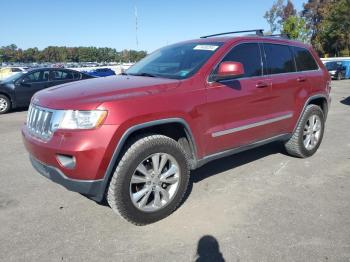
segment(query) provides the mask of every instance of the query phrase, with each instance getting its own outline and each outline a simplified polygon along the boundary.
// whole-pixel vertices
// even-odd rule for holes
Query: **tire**
[[[297,126],[297,127],[289,141],[286,142],[285,145],[286,150],[290,155],[302,158],[310,157],[316,152],[320,145],[323,137],[325,124],[323,111],[319,106],[315,105],[308,105],[305,110]],[[311,126],[312,122],[317,123]],[[312,135],[314,135],[314,140],[312,139]],[[318,130],[317,132],[313,130]],[[313,120],[316,119],[316,121]]]
[[[338,73],[337,80],[339,81],[343,79],[342,73]]]
[[[166,217],[172,213],[180,204],[185,194],[189,180],[189,162],[185,152],[178,142],[168,137],[161,135],[151,135],[139,139],[130,146],[122,157],[116,169],[110,182],[107,194],[107,202],[114,211],[128,221],[136,225],[144,225],[153,223]],[[164,166],[158,168],[158,173],[153,174],[151,171],[157,172],[157,167],[152,163],[158,163],[162,166],[162,159],[167,159]],[[176,171],[173,176],[168,176],[165,180],[166,174],[171,174]],[[142,194],[143,196],[138,199]],[[167,183],[168,181],[173,183]]]
[[[10,111],[11,107],[11,102],[8,97],[4,95],[0,95],[0,114],[4,114]]]

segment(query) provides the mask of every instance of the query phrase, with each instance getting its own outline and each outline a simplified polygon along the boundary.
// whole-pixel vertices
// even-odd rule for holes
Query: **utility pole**
[[[134,7],[135,21],[136,41],[136,46],[138,50],[138,16],[136,4]]]

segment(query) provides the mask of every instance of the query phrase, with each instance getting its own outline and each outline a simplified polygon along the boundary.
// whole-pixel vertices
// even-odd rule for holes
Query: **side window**
[[[36,72],[30,73],[24,76],[24,77],[22,81],[26,83],[33,83],[40,82],[44,82],[49,80],[49,71],[38,71]]]
[[[235,47],[226,55],[222,61],[222,62],[227,61],[239,62],[243,65],[245,73],[243,77],[247,77],[260,76],[262,75],[262,63],[259,45],[256,43],[247,43],[245,44],[241,44]]]
[[[20,72],[22,71],[18,68],[11,68],[11,71],[14,72]]]
[[[23,78],[23,82],[28,83],[40,82],[41,80],[41,72],[39,71],[36,72],[28,74]]]
[[[293,47],[294,54],[297,67],[297,70],[300,71],[304,71],[317,70],[318,68],[318,66],[313,57],[307,49],[298,47]]]
[[[266,54],[267,72],[269,74],[276,74],[294,72],[296,71],[295,67],[295,63],[290,49],[287,45],[271,44],[264,44],[265,56]]]
[[[49,81],[49,77],[50,71],[43,71],[42,74],[42,81]]]
[[[75,80],[80,80],[81,78],[81,74],[79,72],[75,72],[73,73],[74,79]]]
[[[55,81],[72,80],[74,79],[73,73],[69,71],[58,70],[54,70],[53,72],[52,70],[52,80]]]

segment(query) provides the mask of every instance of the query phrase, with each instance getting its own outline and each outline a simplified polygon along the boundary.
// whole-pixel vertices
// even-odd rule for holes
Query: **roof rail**
[[[241,33],[255,32],[255,34],[259,36],[263,36],[263,29],[256,29],[252,30],[249,30],[237,31],[221,33],[204,36],[199,37],[202,38],[207,38],[217,36],[232,34]]]
[[[283,38],[290,39],[290,38],[288,34],[281,33],[283,34],[277,34],[263,35],[266,37],[279,37]]]

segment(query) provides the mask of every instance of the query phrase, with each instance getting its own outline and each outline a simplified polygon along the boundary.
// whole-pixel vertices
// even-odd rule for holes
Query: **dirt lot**
[[[1,151],[0,158],[0,260],[5,261],[193,261],[198,257],[206,261],[218,261],[221,255],[226,261],[350,261],[350,80],[333,82],[332,94],[333,100],[322,145],[316,155],[307,159],[299,159],[286,156],[280,143],[276,143],[210,163],[193,173],[187,200],[173,215],[157,223],[142,227],[131,225],[113,213],[109,206],[99,205],[81,195],[69,191],[37,174],[31,166],[21,140],[20,127],[26,116],[26,111],[19,111],[0,116]]]

